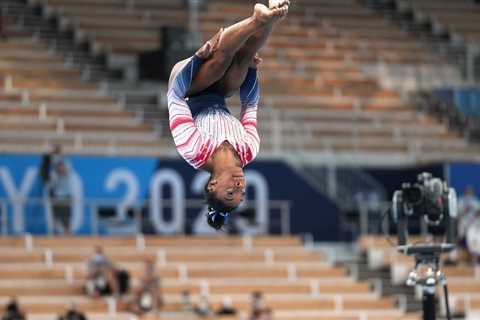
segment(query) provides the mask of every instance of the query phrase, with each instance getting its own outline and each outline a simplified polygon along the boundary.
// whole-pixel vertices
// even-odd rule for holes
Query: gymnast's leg
[[[224,77],[215,85],[217,90],[226,96],[230,96],[237,92],[246,77],[249,67],[254,66],[261,62],[261,60],[257,54],[257,53],[266,43],[273,29],[274,24],[272,23],[266,25],[250,37],[241,48],[237,51],[229,68]],[[281,6],[284,10],[283,17],[288,13],[289,1],[287,0],[275,0],[270,2],[270,6]]]
[[[224,77],[238,52],[246,43],[249,39],[260,31],[269,29],[272,24],[284,16],[288,8],[278,6],[269,8],[262,4],[256,4],[254,8],[254,12],[252,16],[237,23],[221,31],[210,41],[205,44],[196,54],[202,57],[208,57],[207,61],[203,63],[194,78],[186,96],[201,92]]]

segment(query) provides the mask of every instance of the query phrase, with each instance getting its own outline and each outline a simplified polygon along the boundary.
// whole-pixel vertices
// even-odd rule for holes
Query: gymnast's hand
[[[256,69],[263,61],[263,59],[258,55],[260,54],[256,53],[252,60],[251,65],[250,63],[250,68]]]
[[[203,59],[207,59],[211,57],[217,47],[224,29],[222,27],[213,38],[205,43],[196,53],[197,56]]]

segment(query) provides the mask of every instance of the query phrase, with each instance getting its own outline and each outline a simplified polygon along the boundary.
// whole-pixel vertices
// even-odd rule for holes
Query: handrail
[[[272,212],[276,213],[277,219],[270,218],[270,226],[278,227],[282,235],[289,235],[291,231],[291,223],[290,219],[291,211],[291,202],[287,200],[269,200],[269,206],[270,210],[268,215],[273,216]],[[94,235],[98,234],[99,226],[99,207],[116,207],[119,203],[120,199],[104,198],[86,198],[81,200],[86,211],[91,213],[90,227],[91,231]],[[40,206],[45,208],[45,221],[47,228],[47,233],[51,235],[54,229],[52,214],[52,204],[56,203],[63,203],[64,200],[55,201],[46,196],[44,197],[32,197],[24,200],[26,205]],[[133,221],[136,226],[137,234],[141,232],[142,210],[150,207],[150,199],[135,200],[126,210],[133,210]],[[12,204],[10,200],[5,198],[0,198],[0,229],[1,235],[5,236],[9,234],[9,223],[8,216],[9,208]],[[205,201],[201,199],[185,199],[185,209],[202,209],[205,205]],[[168,198],[162,201],[162,210],[165,208],[172,208],[178,204]],[[247,204],[247,208],[252,207]]]

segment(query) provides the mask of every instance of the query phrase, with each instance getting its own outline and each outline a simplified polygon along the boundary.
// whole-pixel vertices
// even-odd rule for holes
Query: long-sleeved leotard
[[[240,90],[240,97],[242,108],[239,120],[231,114],[225,106],[211,105],[206,106],[199,113],[192,116],[192,110],[186,95],[195,74],[203,60],[195,55],[182,68],[171,82],[168,92],[168,103],[170,127],[175,145],[179,153],[189,164],[198,169],[204,166],[207,161],[221,144],[226,141],[233,146],[244,166],[254,159],[259,151],[260,139],[257,130],[257,114],[259,98],[259,86],[256,69],[250,68]],[[205,99],[202,103],[208,103]]]

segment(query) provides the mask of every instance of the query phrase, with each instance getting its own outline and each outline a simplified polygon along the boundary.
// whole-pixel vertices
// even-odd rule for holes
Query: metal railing
[[[137,201],[133,204],[120,209],[120,199],[85,198],[80,200],[81,210],[75,213],[75,199],[70,200],[70,224],[73,229],[73,234],[79,231],[95,235],[102,235],[101,226],[109,229],[109,234],[143,234],[145,224],[154,231],[149,200]],[[46,196],[37,198],[20,199],[21,203],[15,203],[5,198],[0,198],[0,231],[3,236],[18,234],[16,230],[23,229],[22,233],[30,233],[32,226],[44,226],[39,229],[46,229],[45,234],[52,235],[56,234],[53,209],[53,205],[57,203],[64,203],[65,200],[56,201]],[[268,214],[268,224],[258,230],[258,226],[252,225],[251,229],[258,233],[271,233],[285,235],[291,234],[291,223],[290,219],[291,211],[291,203],[287,200],[269,200],[267,210],[264,214]],[[200,199],[186,199],[184,203],[184,210],[182,218],[184,222],[180,229],[175,232],[169,232],[169,234],[185,234],[187,227],[191,227],[194,234],[193,225],[200,215],[204,216],[206,212],[205,201]],[[163,210],[172,209],[179,204],[171,200],[161,200],[160,212],[153,214],[163,214]],[[25,214],[28,208],[32,209],[43,210],[40,215],[35,216],[31,214],[26,218]],[[237,228],[240,233],[248,233],[250,225],[243,223],[244,228]],[[102,216],[102,209],[114,213],[113,217],[106,218]],[[90,221],[83,221],[79,226],[75,219],[84,219],[88,217]],[[247,204],[241,209],[255,209],[253,205]],[[24,209],[15,213],[14,205],[20,206]],[[194,210],[198,211],[195,217],[186,213]],[[119,210],[124,210],[124,219],[120,218]]]

